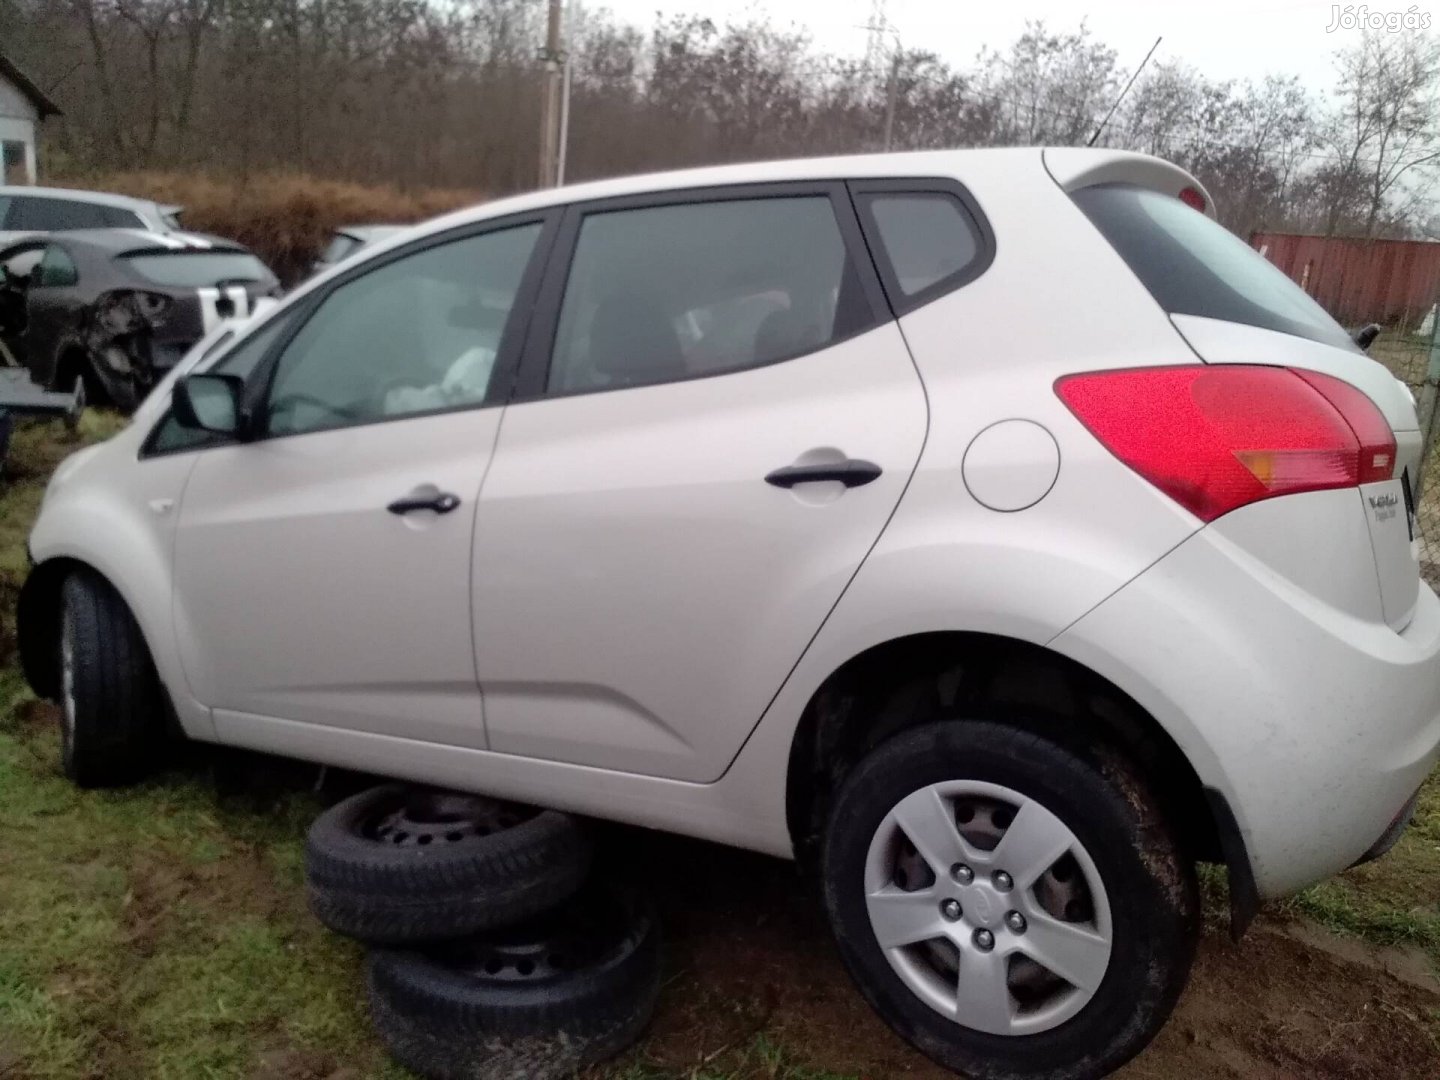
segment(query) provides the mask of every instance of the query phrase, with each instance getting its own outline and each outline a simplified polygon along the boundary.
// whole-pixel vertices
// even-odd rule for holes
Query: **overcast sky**
[[[1333,53],[1353,40],[1359,31],[1326,31],[1333,21],[1331,4],[1304,0],[1191,0],[1181,3],[1151,0],[887,0],[886,13],[906,47],[933,49],[954,65],[968,68],[982,45],[1003,50],[1023,32],[1026,19],[1043,19],[1053,29],[1073,29],[1083,17],[1098,38],[1119,51],[1119,66],[1132,71],[1158,36],[1164,37],[1155,59],[1183,59],[1212,79],[1258,79],[1269,73],[1298,75],[1311,91],[1328,92],[1334,83]],[[703,13],[719,20],[752,12],[767,12],[773,22],[805,27],[823,49],[863,55],[872,0],[772,0],[760,6],[749,0],[717,0],[687,3],[670,0],[610,0],[606,3],[580,1],[587,7],[607,7],[629,21],[648,27],[656,10],[670,13]],[[1374,12],[1406,11],[1412,0],[1380,0],[1368,6]],[[1418,11],[1431,11],[1433,24],[1440,30],[1440,0],[1418,0]]]

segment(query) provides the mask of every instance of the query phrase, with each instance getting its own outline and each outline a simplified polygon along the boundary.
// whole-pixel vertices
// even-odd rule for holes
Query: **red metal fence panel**
[[[1440,298],[1440,243],[1402,240],[1372,240],[1259,232],[1252,235],[1251,244],[1303,288],[1340,322],[1353,325],[1375,322],[1391,326],[1414,327]]]

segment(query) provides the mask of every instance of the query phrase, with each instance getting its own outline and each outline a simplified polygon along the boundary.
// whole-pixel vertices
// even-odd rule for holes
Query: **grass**
[[[1274,906],[1277,913],[1307,918],[1341,935],[1353,937],[1378,946],[1413,946],[1422,949],[1440,967],[1440,824],[1440,781],[1433,776],[1422,791],[1413,823],[1390,853],[1380,860],[1361,866]]]
[[[162,1080],[397,1080],[405,1074],[389,1061],[368,1025],[360,948],[323,930],[305,911],[302,875],[303,829],[322,803],[309,789],[314,770],[253,756],[204,753],[184,758],[143,786],[115,792],[79,792],[60,775],[54,709],[33,699],[15,667],[10,608],[25,570],[24,540],[50,471],[63,455],[118,428],[114,418],[88,412],[75,434],[56,424],[23,426],[14,437],[9,483],[0,492],[0,591],[7,597],[0,629],[0,1077],[28,1080],[152,1077]],[[890,1073],[826,1071],[813,1063],[850,1060],[826,1041],[850,1035],[851,1013],[831,1013],[829,1029],[802,972],[800,1019],[774,1019],[763,976],[722,983],[715,955],[736,955],[738,964],[756,963],[755,911],[728,912],[708,951],[683,942],[680,972],[668,973],[670,1012],[651,1039],[621,1061],[588,1074],[587,1080],[860,1080]],[[1432,780],[1422,794],[1415,823],[1389,856],[1270,908],[1262,920],[1303,920],[1373,945],[1415,947],[1440,964],[1440,782]],[[1216,936],[1223,911],[1223,874],[1204,879]],[[709,1019],[717,1022],[709,1042],[687,1034]],[[816,966],[825,979],[844,979],[837,969]],[[769,864],[734,863],[742,874]],[[757,905],[763,919],[772,915],[768,900]]]

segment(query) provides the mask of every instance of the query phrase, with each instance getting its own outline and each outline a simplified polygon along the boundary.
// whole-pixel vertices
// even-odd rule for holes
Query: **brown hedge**
[[[407,192],[388,186],[369,186],[292,174],[253,176],[245,183],[207,175],[155,172],[132,172],[73,178],[57,181],[64,186],[114,192],[184,206],[183,224],[190,229],[236,239],[259,254],[288,286],[302,278],[335,229],[348,225],[414,222],[484,200],[480,192],[450,189]]]

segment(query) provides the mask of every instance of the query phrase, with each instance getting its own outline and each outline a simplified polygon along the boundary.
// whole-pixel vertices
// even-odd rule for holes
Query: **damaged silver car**
[[[0,250],[0,360],[25,366],[40,386],[69,391],[80,381],[87,401],[131,411],[199,338],[227,319],[245,317],[260,298],[280,294],[278,279],[258,257],[240,245],[217,238],[109,229],[83,230],[26,239]]]

